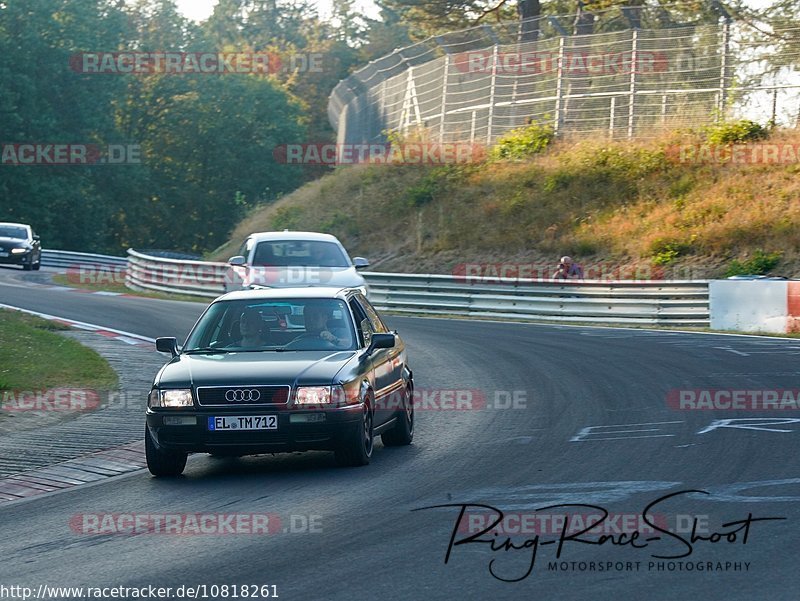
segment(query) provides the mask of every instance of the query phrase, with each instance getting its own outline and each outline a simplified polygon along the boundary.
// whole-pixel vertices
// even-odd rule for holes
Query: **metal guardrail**
[[[46,267],[65,268],[75,267],[79,265],[89,265],[103,267],[120,267],[124,268],[128,263],[127,257],[121,257],[99,254],[85,253],[69,251],[42,249],[41,265]]]
[[[477,278],[461,276],[364,272],[364,276],[370,287],[370,298],[378,309],[407,314],[451,315],[544,321],[619,324],[709,326],[709,294],[707,281],[668,280],[644,281],[638,280],[623,281],[587,280],[566,282],[525,279],[509,279]],[[158,291],[213,298],[223,293],[229,267],[226,263],[174,260],[149,256],[130,249],[126,285],[133,289]]]
[[[128,249],[128,268],[126,274],[126,286],[135,290],[155,291],[213,298],[225,293],[225,280],[230,268],[227,263],[220,263],[190,260],[180,260],[151,256]]]

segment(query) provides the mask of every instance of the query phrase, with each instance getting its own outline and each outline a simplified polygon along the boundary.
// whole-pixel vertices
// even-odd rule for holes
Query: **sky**
[[[202,20],[210,15],[217,0],[176,0],[179,10],[188,18],[198,21]],[[370,0],[360,0],[356,2],[356,7],[369,17],[373,18],[377,18],[378,14],[378,10],[375,4]],[[325,18],[331,14],[332,6],[332,0],[320,0],[310,3],[317,6],[321,17]]]

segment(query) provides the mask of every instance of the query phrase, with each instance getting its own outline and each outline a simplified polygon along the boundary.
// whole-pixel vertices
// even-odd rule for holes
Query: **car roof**
[[[0,226],[13,226],[29,228],[30,226],[27,224],[11,222],[0,222]]]
[[[339,243],[339,241],[334,235],[316,232],[294,231],[285,230],[283,231],[261,232],[252,233],[249,237],[257,241],[294,240],[323,241]]]
[[[346,287],[314,286],[306,286],[304,287],[282,288],[273,288],[255,289],[234,291],[217,298],[214,302],[220,301],[239,300],[269,300],[292,299],[342,299],[351,291],[357,291],[357,288]]]

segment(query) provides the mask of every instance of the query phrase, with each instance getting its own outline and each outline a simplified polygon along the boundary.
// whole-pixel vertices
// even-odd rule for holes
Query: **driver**
[[[256,348],[265,345],[265,333],[264,322],[259,311],[253,308],[248,308],[243,311],[240,317],[238,326],[241,337],[240,341],[235,346],[249,348]]]
[[[335,333],[329,330],[327,323],[332,315],[331,307],[321,304],[308,304],[304,310],[304,317],[306,334],[316,336],[336,346],[350,345],[350,341],[346,333],[337,328]]]

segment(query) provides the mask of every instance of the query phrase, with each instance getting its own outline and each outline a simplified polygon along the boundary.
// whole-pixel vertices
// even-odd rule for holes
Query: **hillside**
[[[249,232],[288,228],[329,232],[339,237],[352,255],[368,256],[375,270],[449,273],[466,263],[553,266],[564,253],[597,270],[631,274],[659,273],[661,277],[718,277],[728,273],[760,271],[800,277],[800,130],[784,130],[745,146],[713,146],[719,135],[674,133],[652,142],[609,141],[601,138],[581,141],[558,140],[542,153],[515,160],[488,159],[476,164],[439,166],[363,165],[341,167],[268,206],[253,211],[234,229],[229,242],[213,252],[212,259],[227,260]],[[686,150],[691,145],[701,145],[694,155]]]

